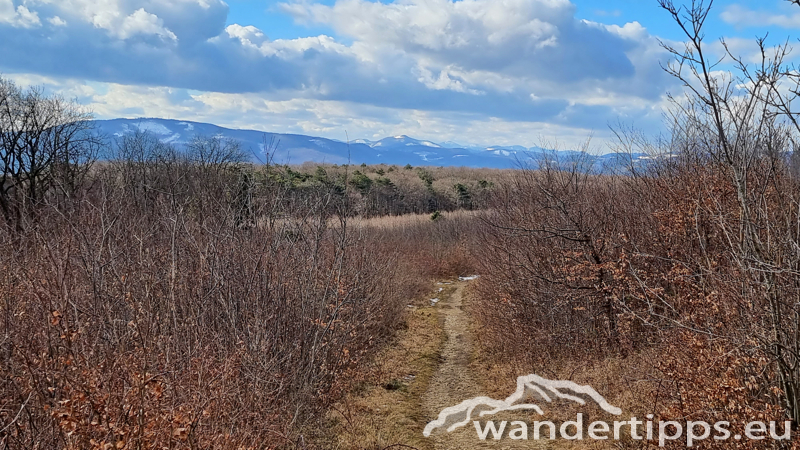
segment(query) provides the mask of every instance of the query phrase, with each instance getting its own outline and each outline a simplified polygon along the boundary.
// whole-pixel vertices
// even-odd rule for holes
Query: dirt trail
[[[427,392],[423,395],[422,404],[428,417],[434,420],[442,409],[456,405],[465,400],[486,394],[470,366],[473,355],[473,337],[470,332],[470,317],[464,310],[463,292],[469,281],[454,282],[455,292],[436,306],[437,313],[444,318],[444,329],[446,341],[441,351],[440,363],[430,381]],[[537,442],[512,442],[506,439],[498,442],[490,441],[479,441],[474,427],[471,423],[450,433],[438,429],[429,439],[436,450],[462,450],[476,448],[508,449],[521,448],[548,448]],[[498,419],[503,420],[499,415]]]
[[[423,397],[422,402],[424,408],[429,417],[436,418],[441,410],[447,407],[455,405],[466,399],[482,395],[481,390],[469,367],[470,361],[473,353],[472,346],[472,337],[469,332],[469,319],[463,308],[463,291],[468,282],[460,281],[455,284],[455,290],[447,300],[440,302],[437,306],[438,313],[444,317],[443,324],[446,340],[440,356],[441,362],[431,380],[427,391]],[[432,437],[436,444],[436,448],[446,449],[454,436],[437,434]]]
[[[334,409],[323,427],[324,432],[320,447],[334,450],[357,449],[367,450],[391,448],[400,445],[419,450],[464,450],[480,448],[503,449],[559,448],[549,442],[508,440],[506,431],[502,440],[480,440],[472,423],[451,432],[441,429],[436,429],[430,437],[423,437],[423,430],[428,423],[436,419],[442,409],[457,405],[467,399],[487,395],[489,391],[472,364],[477,345],[473,336],[471,318],[465,308],[464,291],[471,281],[443,281],[437,284],[436,301],[420,299],[410,306],[407,326],[376,360],[372,378],[360,392],[354,393]],[[500,413],[490,418],[496,422],[522,420],[519,413]]]

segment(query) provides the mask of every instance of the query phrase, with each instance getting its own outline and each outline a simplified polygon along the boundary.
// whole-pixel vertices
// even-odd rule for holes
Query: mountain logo
[[[446,432],[451,432],[470,423],[476,410],[479,409],[478,417],[496,414],[503,411],[526,410],[533,410],[544,416],[543,410],[536,404],[520,402],[525,398],[526,392],[529,389],[548,402],[552,402],[554,397],[572,401],[585,406],[586,400],[574,394],[581,394],[589,397],[593,400],[606,412],[615,415],[621,415],[621,409],[608,403],[596,390],[587,385],[579,385],[571,381],[555,380],[550,380],[531,373],[531,375],[517,377],[517,387],[514,393],[504,400],[498,400],[487,397],[477,397],[464,401],[457,405],[445,408],[439,414],[437,419],[428,423],[423,432],[424,437],[429,437],[435,429],[446,426],[450,421],[455,421],[446,428]]]

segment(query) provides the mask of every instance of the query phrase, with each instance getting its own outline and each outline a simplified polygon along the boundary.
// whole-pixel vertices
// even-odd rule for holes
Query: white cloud
[[[304,98],[276,99],[267,94],[230,94],[210,92],[189,92],[179,89],[125,85],[113,83],[88,83],[80,80],[45,77],[33,74],[16,74],[9,77],[21,86],[35,85],[44,86],[51,92],[57,92],[67,98],[77,98],[101,119],[120,118],[159,117],[213,123],[225,127],[273,132],[305,134],[344,140],[348,135],[351,139],[362,138],[374,139],[403,134],[435,142],[454,141],[487,145],[519,145],[532,146],[540,144],[543,138],[557,137],[564,148],[576,148],[592,133],[591,129],[559,124],[539,123],[488,118],[472,114],[457,114],[416,110],[396,110],[342,101],[329,101]],[[609,136],[607,131],[595,133],[598,149]]]
[[[463,78],[464,74],[457,69],[451,68],[446,68],[440,71],[438,76],[424,67],[418,67],[417,71],[419,75],[418,80],[430,89],[441,90],[451,90],[457,92],[468,93],[476,95],[486,94],[479,90],[466,88]]]
[[[615,94],[611,98],[635,98],[658,99],[668,81],[656,62],[665,55],[658,42],[641,24],[634,22],[621,27],[575,19],[575,6],[566,0],[406,0],[387,3],[358,0],[340,0],[331,6],[303,1],[281,4],[282,8],[300,22],[319,23],[333,27],[337,33],[354,39],[352,50],[363,61],[369,61],[380,67],[406,60],[415,79],[431,90],[446,90],[477,95],[489,92],[521,93],[530,98],[566,99],[575,103],[598,88]]]
[[[229,37],[238,39],[246,46],[258,46],[268,40],[265,34],[259,29],[253,26],[242,26],[238,24],[233,24],[225,28],[225,30]]]
[[[581,34],[573,17],[575,7],[568,0],[474,0],[454,2],[447,0],[412,0],[385,4],[361,0],[339,0],[332,6],[306,2],[282,4],[282,8],[300,21],[324,23],[333,27],[338,33],[355,39],[364,51],[382,54],[388,51],[404,53],[438,64],[456,66],[466,70],[519,71],[534,69],[540,77],[543,73],[541,67],[545,60],[558,59],[553,56],[569,46],[578,51],[580,47],[570,45],[569,40]],[[562,64],[555,64],[550,70],[557,71]]]
[[[67,25],[67,22],[62,19],[58,16],[54,16],[47,19],[49,23],[53,25],[53,26],[62,27]]]
[[[735,4],[729,6],[722,12],[720,16],[726,23],[740,27],[761,27],[774,26],[791,29],[800,28],[800,14],[795,7],[782,13],[774,12],[752,10],[740,5]]]
[[[575,17],[576,8],[567,0],[398,0],[391,2],[338,0],[331,6],[303,0],[281,6],[298,20],[323,24],[333,29],[335,37],[325,35],[269,40],[268,29],[226,23],[228,6],[220,0],[26,0],[33,13],[50,19],[46,32],[15,29],[0,23],[0,41],[7,43],[0,70],[92,82],[51,82],[53,89],[81,98],[103,117],[165,116],[251,128],[268,125],[272,130],[337,137],[343,128],[360,137],[408,134],[435,141],[467,139],[490,144],[534,144],[532,134],[587,135],[591,130],[603,134],[609,121],[643,119],[655,124],[659,117],[663,94],[672,83],[656,63],[665,56],[656,39],[638,22],[613,27]],[[9,16],[8,4],[16,18],[17,8],[8,0],[0,0],[0,18]],[[42,56],[33,60],[28,56],[32,51]],[[501,130],[512,135],[502,139]]]
[[[45,7],[62,22],[64,17],[85,23],[106,31],[111,36],[121,39],[128,39],[135,36],[154,36],[168,40],[184,39],[192,41],[214,37],[222,30],[229,6],[221,0],[32,0],[31,3]]]
[[[300,55],[309,50],[355,55],[348,47],[338,43],[331,37],[323,35],[313,37],[299,38],[287,40],[282,39],[270,41],[261,30],[253,26],[243,26],[234,24],[226,27],[225,32],[229,38],[237,40],[245,48],[258,51],[262,56],[269,57],[275,56],[283,58],[288,58]],[[220,38],[215,38],[210,41],[217,43],[221,42]]]
[[[165,39],[177,40],[177,36],[171,31],[165,28],[162,20],[155,15],[148,12],[141,8],[124,18],[118,27],[113,29],[111,32],[121,39],[127,39],[133,36],[140,35],[155,35]]]
[[[24,5],[15,6],[12,0],[0,0],[0,23],[7,23],[14,27],[23,28],[32,28],[40,26],[41,22],[38,15],[35,11],[31,11]]]

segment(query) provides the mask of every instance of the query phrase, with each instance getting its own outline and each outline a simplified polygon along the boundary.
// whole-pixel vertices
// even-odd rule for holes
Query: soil
[[[443,319],[443,328],[446,338],[440,357],[440,363],[429,383],[428,389],[423,396],[422,404],[430,421],[436,419],[442,409],[456,405],[467,399],[486,395],[484,388],[471,367],[474,354],[474,340],[471,333],[470,318],[464,308],[464,296],[463,292],[469,281],[459,281],[454,283],[455,291],[445,300],[438,303],[436,308],[438,313]],[[441,429],[437,430],[428,438],[436,450],[461,450],[479,448],[506,449],[514,449],[549,448],[542,443],[534,441],[514,442],[505,437],[499,441],[482,441],[478,439],[475,427],[471,423],[449,433]],[[501,414],[491,418],[497,422],[504,420],[519,420],[519,416],[511,417]]]
[[[501,440],[495,441],[489,436],[485,442],[480,440],[472,423],[450,432],[442,428],[434,430],[430,437],[423,437],[424,426],[437,418],[441,410],[478,396],[486,396],[497,389],[484,385],[475,361],[478,348],[473,335],[473,325],[465,304],[465,290],[472,280],[446,280],[438,283],[431,297],[419,300],[409,307],[407,326],[376,360],[370,380],[363,388],[351,394],[332,411],[323,427],[325,431],[319,443],[322,448],[379,450],[388,449],[444,450],[493,449],[554,449],[566,447],[555,441],[514,441],[509,439],[507,430]],[[496,422],[522,420],[529,423],[533,419],[517,413],[499,413],[488,419]],[[514,380],[509,380],[510,391],[495,397],[504,398],[514,390]]]

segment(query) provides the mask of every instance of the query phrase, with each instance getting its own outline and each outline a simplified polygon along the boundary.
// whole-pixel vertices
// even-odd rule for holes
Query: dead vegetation
[[[480,350],[468,367],[481,375],[483,394],[501,397],[512,390],[516,376],[531,373],[590,384],[632,414],[666,419],[718,421],[789,420],[797,433],[800,386],[800,192],[796,150],[800,132],[792,102],[798,101],[798,75],[782,62],[789,48],[763,49],[761,65],[752,68],[731,54],[739,77],[719,77],[704,55],[702,28],[709,9],[700,1],[683,10],[664,0],[660,3],[687,34],[687,48],[670,50],[678,61],[667,69],[690,89],[687,98],[675,99],[669,139],[652,142],[629,130],[619,130],[619,151],[652,153],[652,164],[625,175],[594,175],[577,162],[544,161],[535,168],[507,171],[376,166],[254,166],[244,163],[235,144],[201,137],[182,151],[141,133],[121,139],[104,164],[91,165],[101,143],[76,105],[0,82],[1,170],[0,289],[0,444],[12,449],[283,448],[384,448],[394,444],[430,446],[418,433],[425,420],[423,398],[437,369],[444,332],[436,315],[418,303],[434,278],[481,273],[469,309]],[[737,448],[799,448],[794,442],[742,441]],[[705,440],[697,448],[729,448],[731,443]],[[651,444],[627,441],[608,444],[624,448],[646,447]]]
[[[216,138],[198,139],[182,151],[141,132],[119,140],[108,162],[90,167],[90,160],[73,157],[80,148],[87,156],[99,140],[91,135],[53,147],[51,139],[28,139],[29,128],[21,127],[16,136],[4,133],[2,170],[9,175],[3,190],[4,222],[0,232],[0,351],[0,442],[5,448],[126,449],[165,448],[293,448],[306,445],[302,431],[363,377],[361,369],[403,323],[407,302],[429,288],[432,277],[467,264],[445,261],[461,244],[467,217],[415,223],[401,229],[350,225],[363,196],[348,183],[320,183],[303,190],[286,180],[286,168],[243,164],[239,150]],[[51,151],[41,170],[9,170],[45,151]],[[9,87],[4,106],[30,98]],[[15,121],[13,104],[2,120]],[[66,115],[59,120],[70,124],[73,116]]]
[[[441,292],[436,288],[428,296],[418,299],[409,305],[404,325],[369,367],[363,383],[334,406],[324,420],[316,441],[324,448],[343,449],[381,450],[396,444],[408,445],[421,450],[431,448],[421,433],[429,417],[423,403],[423,399],[440,362],[442,346],[446,338],[442,325],[443,318],[431,304],[428,297],[437,297],[444,302],[455,290],[451,285]]]
[[[787,48],[762,49],[762,64],[752,68],[732,54],[728,55],[739,67],[735,75],[712,75],[713,65],[704,57],[703,25],[710,6],[698,1],[682,9],[665,0],[661,4],[687,34],[686,49],[667,48],[678,61],[666,69],[689,87],[688,97],[675,99],[669,140],[652,142],[629,130],[619,130],[620,150],[650,152],[654,159],[650,167],[621,176],[592,176],[578,164],[545,163],[537,170],[522,170],[501,190],[482,235],[480,297],[474,312],[481,318],[484,349],[511,372],[553,373],[608,388],[621,398],[630,390],[639,394],[638,402],[620,401],[639,414],[652,413],[663,420],[729,421],[740,430],[751,420],[786,422],[797,432],[800,371],[800,308],[798,290],[800,184],[794,162],[800,129],[789,106],[796,97],[797,77],[782,64]],[[697,448],[798,448],[795,441],[702,441]]]

